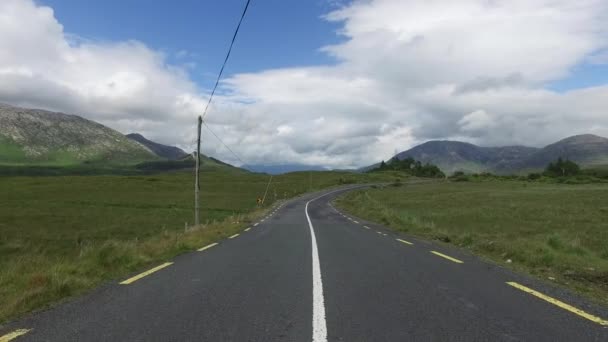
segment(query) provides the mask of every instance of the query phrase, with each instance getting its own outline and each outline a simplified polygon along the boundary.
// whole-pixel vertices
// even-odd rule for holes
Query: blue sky
[[[170,63],[180,64],[193,62],[197,65],[191,72],[191,77],[205,88],[211,86],[223,59],[235,27],[245,4],[245,0],[189,0],[171,1],[125,0],[88,1],[76,0],[39,0],[38,3],[52,7],[56,17],[63,25],[66,32],[88,39],[100,41],[123,41],[131,39],[141,41],[153,49],[165,52]],[[323,15],[335,8],[329,0],[253,0],[244,22],[227,68],[227,74],[258,71],[274,68],[334,63],[331,58],[319,51],[320,47],[339,42],[340,38],[335,33],[339,26],[321,19]],[[187,51],[187,56],[178,57],[179,51]]]
[[[608,64],[585,63],[585,62],[572,68],[570,75],[560,80],[548,84],[549,89],[559,92],[565,92],[571,90],[605,85],[608,84]]]
[[[180,0],[178,5],[171,1],[125,0],[87,1],[75,0],[39,0],[38,3],[53,7],[57,19],[63,24],[66,31],[86,39],[106,41],[140,40],[151,48],[167,53],[168,62],[178,64],[192,63],[191,78],[204,88],[210,87],[221,63],[234,28],[244,4],[244,0],[205,1],[197,0]],[[226,73],[255,72],[273,68],[330,64],[336,62],[319,50],[320,47],[338,43],[342,40],[336,33],[340,26],[322,19],[322,16],[335,9],[335,2],[327,0],[254,0],[247,16]],[[572,68],[567,77],[546,84],[546,88],[559,92],[608,84],[608,68],[607,64],[582,63]]]

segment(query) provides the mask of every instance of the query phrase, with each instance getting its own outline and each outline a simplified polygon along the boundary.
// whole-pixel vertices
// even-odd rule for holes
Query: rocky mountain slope
[[[181,149],[177,147],[165,145],[149,140],[140,134],[136,133],[126,134],[126,137],[139,143],[145,146],[161,158],[165,158],[169,160],[178,160],[183,158],[188,154]]]
[[[436,165],[444,172],[449,174],[455,171],[478,172],[504,170],[512,170],[522,160],[528,158],[539,149],[522,146],[492,147],[482,147],[467,143],[455,141],[430,141],[396,155],[397,158],[402,159],[410,157],[425,163],[427,162]]]
[[[159,159],[152,151],[143,145],[126,137],[122,134],[105,126],[78,116],[35,109],[28,109],[0,104],[0,164],[48,164],[63,165],[100,162],[107,163],[136,163],[142,161]]]
[[[589,134],[579,135],[570,137],[549,145],[534,153],[517,165],[518,169],[528,169],[543,168],[549,163],[560,157],[571,160],[583,166],[589,166],[608,165],[608,139],[603,137]]]

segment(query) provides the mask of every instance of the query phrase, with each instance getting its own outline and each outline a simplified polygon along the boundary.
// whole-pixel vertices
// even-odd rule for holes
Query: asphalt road
[[[309,195],[289,202],[275,211],[265,220],[236,236],[207,249],[180,256],[157,271],[123,284],[124,279],[105,285],[89,294],[0,327],[0,341],[121,341],[608,341],[608,327],[597,320],[608,318],[608,312],[560,289],[487,263],[458,250],[390,232],[383,227],[341,214],[330,203],[342,190],[316,199],[321,193]],[[534,289],[535,295],[522,289]],[[573,313],[575,307],[585,312]]]

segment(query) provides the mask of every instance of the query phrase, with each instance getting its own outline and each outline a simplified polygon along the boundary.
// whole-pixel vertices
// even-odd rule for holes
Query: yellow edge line
[[[440,253],[436,251],[432,251],[430,252],[436,255],[444,258],[448,260],[452,261],[456,263],[463,263],[463,261],[459,260],[441,253]]]
[[[149,270],[139,274],[120,283],[122,285],[127,285],[132,283],[140,279],[157,271],[173,264],[173,262],[168,262],[153,268]]]
[[[198,251],[203,251],[210,248],[215,246],[219,244],[217,243],[214,243],[210,244],[201,248],[198,249]]]
[[[0,342],[8,342],[20,336],[27,334],[32,329],[19,329],[0,337]]]
[[[568,311],[594,322],[604,326],[608,326],[608,321],[602,319],[570,305],[548,296],[541,293],[532,289],[522,285],[515,282],[507,282],[507,284],[525,292],[526,292],[546,301]]]
[[[229,237],[229,239],[232,239],[240,235],[241,234],[236,233],[238,234],[235,234]]]
[[[414,244],[410,242],[405,240],[400,239],[396,239],[396,240],[408,245],[412,245]]]

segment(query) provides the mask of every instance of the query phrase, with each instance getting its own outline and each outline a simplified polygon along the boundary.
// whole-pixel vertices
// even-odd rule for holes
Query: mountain
[[[143,145],[127,138],[119,132],[97,123],[78,116],[35,109],[28,109],[0,104],[0,164],[35,164],[64,165],[99,162],[110,163],[135,163],[148,160],[154,160],[159,159],[152,151]]]
[[[327,169],[321,166],[312,165],[296,164],[267,165],[258,165],[245,165],[241,167],[253,172],[273,174],[282,174],[291,172],[302,171],[326,171]]]
[[[573,161],[583,166],[591,166],[608,165],[608,139],[606,138],[590,134],[572,136],[549,145],[531,155],[516,166],[520,169],[534,169],[543,168],[549,163],[554,161],[559,157]]]
[[[520,161],[527,158],[537,151],[538,149],[530,147],[520,146],[494,147],[482,147],[468,143],[453,141],[430,141],[400,153],[395,156],[399,159],[412,158],[419,161],[436,165],[444,172],[450,174],[455,171],[476,172],[507,170],[511,170]]]
[[[573,136],[542,148],[520,146],[490,147],[481,147],[473,144],[455,141],[431,141],[427,142],[395,155],[397,159],[413,158],[422,162],[437,165],[443,172],[450,174],[456,171],[462,171],[470,173],[481,172],[492,172],[501,174],[534,171],[542,170],[549,163],[560,157],[574,161],[585,167],[601,165],[608,165],[608,139],[589,134]],[[360,169],[364,171],[377,164]]]
[[[162,158],[170,160],[176,160],[181,159],[188,154],[181,149],[177,147],[164,145],[147,139],[140,134],[136,133],[126,134],[126,137],[139,143],[145,146],[157,155]]]

